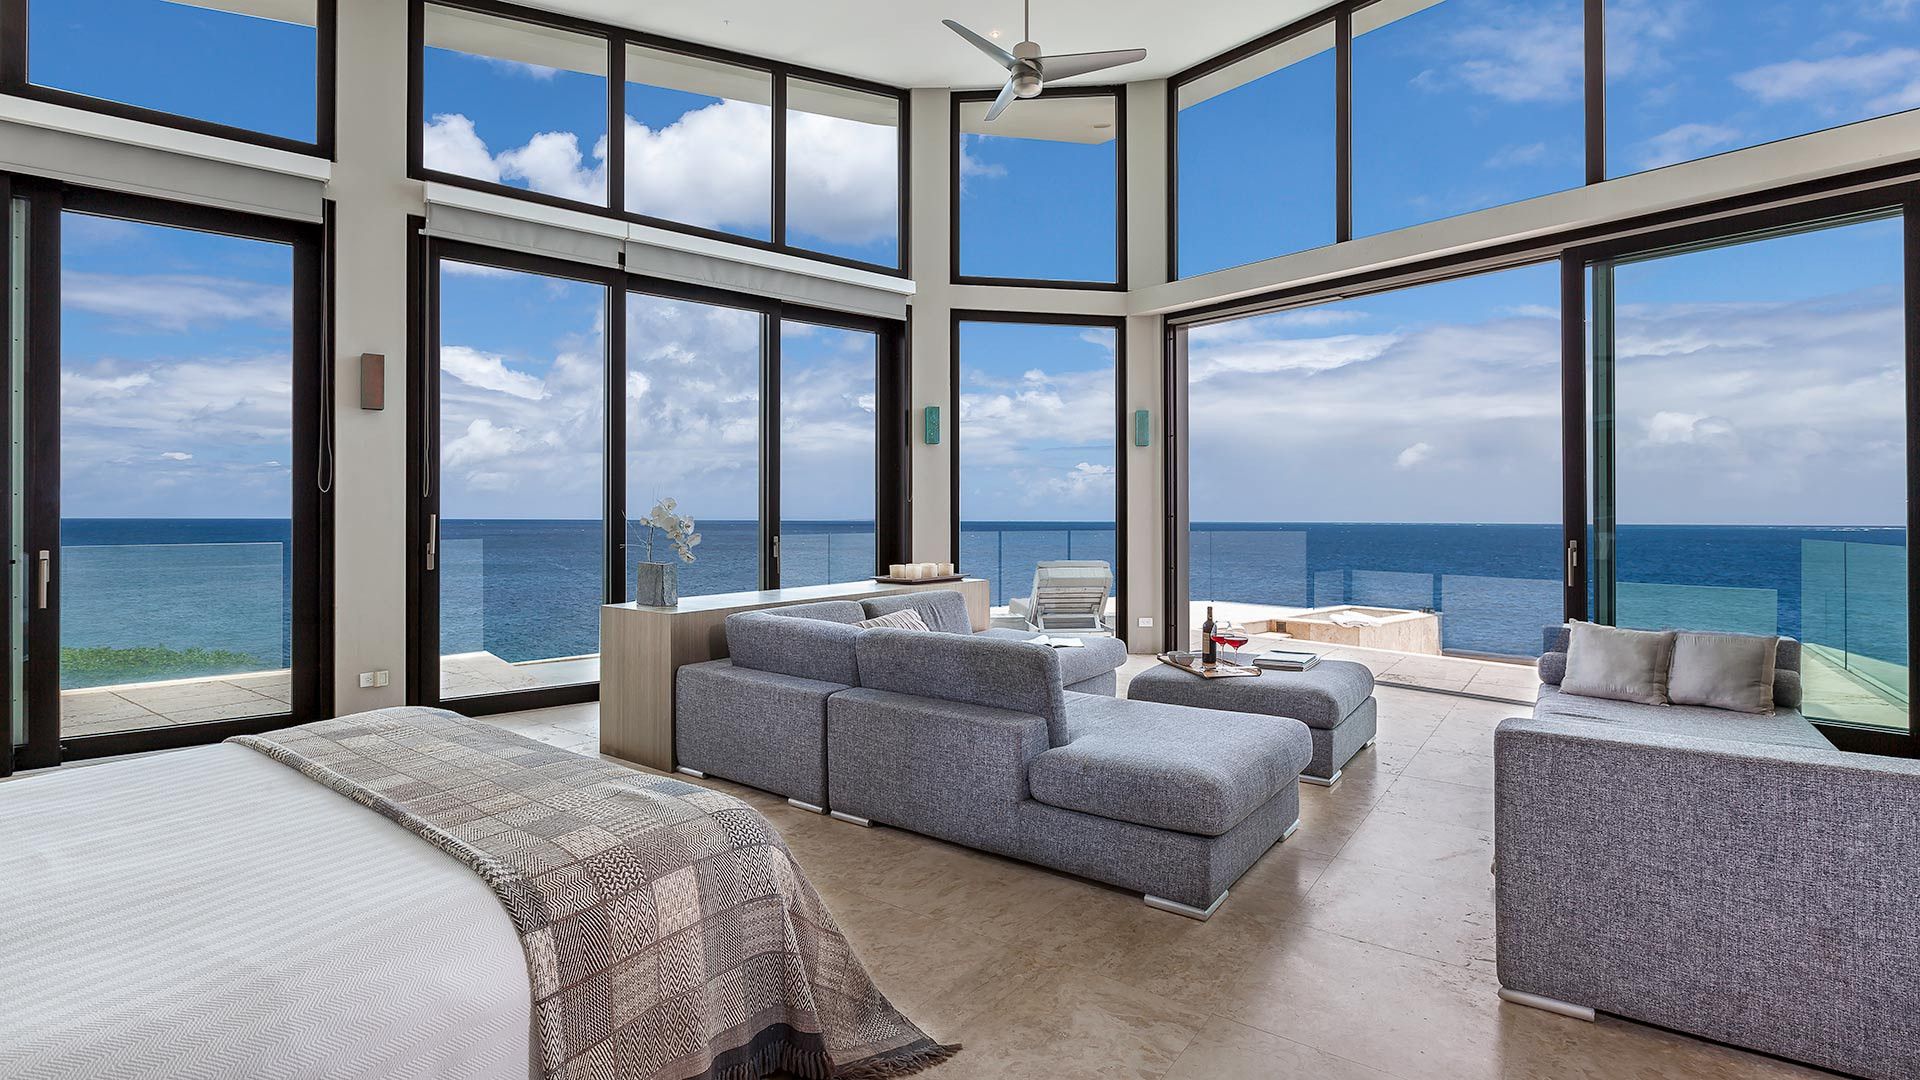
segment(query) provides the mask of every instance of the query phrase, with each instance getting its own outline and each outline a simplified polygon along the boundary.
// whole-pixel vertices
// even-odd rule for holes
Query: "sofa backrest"
[[[869,617],[858,602],[851,600],[829,600],[764,609],[765,613],[782,617],[811,619],[844,624],[856,623]]]
[[[971,634],[972,625],[963,594],[955,590],[916,590],[908,592],[873,598],[861,602],[865,618],[872,618],[905,609],[915,610],[931,630],[952,634]]]
[[[858,667],[854,652],[854,639],[864,631],[853,625],[862,616],[858,603],[842,602],[857,618],[846,620],[837,617],[845,612],[810,613],[798,610],[828,608],[834,603],[801,605],[795,607],[734,613],[726,618],[725,629],[730,659],[736,666],[849,686],[858,685]]]
[[[1058,657],[1052,648],[1030,642],[969,635],[931,634],[919,631],[877,628],[861,632],[855,642],[859,683],[864,688],[988,707],[1039,716],[1046,721],[1051,746],[1066,745],[1067,717]]]
[[[1774,694],[1775,705],[1797,710],[1802,705],[1801,645],[1795,638],[1777,637]],[[1543,629],[1543,651],[1539,661],[1539,675],[1542,683],[1559,687],[1565,675],[1570,630],[1566,625],[1553,625]]]

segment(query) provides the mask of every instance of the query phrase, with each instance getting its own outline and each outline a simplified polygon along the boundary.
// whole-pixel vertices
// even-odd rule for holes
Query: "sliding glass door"
[[[603,496],[607,286],[599,282],[449,258],[439,263],[439,693],[443,700],[598,682],[598,606],[605,601]]]
[[[452,241],[430,240],[417,251],[427,304],[413,394],[414,509],[409,699],[477,714],[588,701],[598,696],[600,607],[641,597],[642,563],[671,564],[680,600],[778,587],[862,580],[905,548],[905,364],[903,325]],[[696,522],[691,561],[648,521],[656,507]]]
[[[186,743],[320,715],[329,696],[323,555],[328,499],[319,358],[319,230],[129,197],[17,182],[8,204],[8,529],[12,563],[8,631],[13,736],[25,763]]]
[[[962,572],[989,580],[994,607],[1011,607],[1031,597],[1039,563],[1064,560],[1105,562],[1119,583],[1124,568],[1117,522],[1123,458],[1119,453],[1120,327],[1112,320],[961,312],[955,318],[953,375],[957,406],[953,427],[955,548]],[[1115,625],[1117,605],[1109,600],[1109,623]]]
[[[1595,617],[1618,625],[1774,633],[1801,639],[1806,714],[1816,720],[1906,732],[1908,725],[1908,485],[1906,293],[1903,221],[1897,213],[1868,214],[1803,229],[1636,253],[1598,261],[1591,267],[1594,484]]]

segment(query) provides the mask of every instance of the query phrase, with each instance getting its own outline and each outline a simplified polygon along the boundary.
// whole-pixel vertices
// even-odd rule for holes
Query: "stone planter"
[[[635,602],[641,606],[676,607],[678,602],[677,565],[671,563],[643,562],[637,564]]]

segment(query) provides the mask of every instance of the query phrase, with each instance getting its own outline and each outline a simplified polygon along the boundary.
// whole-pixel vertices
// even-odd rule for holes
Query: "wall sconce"
[[[1149,410],[1145,409],[1135,410],[1134,417],[1134,445],[1138,447],[1146,447],[1150,445],[1151,437],[1151,423]]]
[[[924,443],[930,446],[940,444],[940,408],[936,406],[927,406],[924,410]]]
[[[385,354],[363,353],[360,357],[360,409],[375,411],[384,410],[385,388]]]

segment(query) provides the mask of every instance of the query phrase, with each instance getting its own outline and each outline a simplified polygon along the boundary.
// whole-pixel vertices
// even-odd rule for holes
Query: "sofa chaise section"
[[[861,686],[829,698],[827,730],[829,800],[837,816],[891,825],[1104,881],[1143,894],[1155,905],[1203,919],[1217,907],[1231,884],[1298,822],[1298,775],[1311,756],[1311,740],[1298,722],[1064,691],[1057,650],[1029,642],[979,635],[927,635],[909,631],[871,630],[856,641]]]
[[[725,625],[730,658],[683,666],[676,673],[675,753],[679,769],[697,775],[711,775],[782,795],[801,808],[823,813],[826,805],[826,703],[833,694],[848,689],[858,678],[852,642],[860,630],[852,624],[867,617],[855,601],[829,601],[729,615]]]

